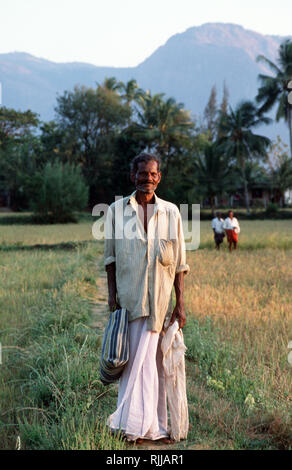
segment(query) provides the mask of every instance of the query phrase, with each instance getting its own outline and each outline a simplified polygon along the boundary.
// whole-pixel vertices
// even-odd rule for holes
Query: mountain
[[[29,109],[38,112],[43,120],[53,119],[57,93],[61,94],[66,90],[72,90],[75,84],[80,84],[94,87],[97,82],[102,82],[105,77],[115,76],[119,80],[125,81],[135,78],[141,87],[155,93],[162,92],[185,104],[185,109],[190,109],[195,116],[201,116],[210,94],[211,87],[216,84],[218,100],[220,103],[224,80],[230,93],[230,103],[232,107],[242,99],[254,99],[257,92],[258,82],[257,77],[259,73],[271,73],[264,65],[256,62],[256,56],[263,54],[275,62],[280,44],[287,37],[263,35],[234,24],[226,23],[208,23],[197,27],[188,28],[185,32],[172,36],[164,45],[160,47],[148,58],[136,67],[124,68],[100,67],[84,63],[56,63],[21,52],[0,54],[0,81],[2,85],[2,105],[22,110]],[[265,127],[262,132],[274,139],[278,133],[284,141],[288,142],[288,130],[283,122]],[[274,117],[274,112],[270,115]]]

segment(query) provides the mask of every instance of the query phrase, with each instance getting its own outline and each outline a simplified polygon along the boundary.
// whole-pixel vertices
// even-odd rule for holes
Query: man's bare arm
[[[186,323],[186,319],[184,305],[184,299],[183,295],[184,291],[184,272],[180,272],[175,275],[174,285],[176,298],[176,304],[171,317],[170,323],[173,323],[177,318],[179,325],[179,327],[182,328],[184,327]]]
[[[117,304],[117,298],[116,300],[117,295],[116,278],[116,263],[112,263],[106,266],[107,277],[108,289],[108,303],[110,311],[114,311],[116,309],[121,307]]]

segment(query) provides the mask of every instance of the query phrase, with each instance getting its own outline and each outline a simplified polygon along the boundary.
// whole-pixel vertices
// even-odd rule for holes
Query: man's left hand
[[[184,305],[180,304],[176,304],[175,308],[174,309],[170,320],[170,324],[173,324],[176,319],[178,320],[179,328],[183,328],[185,326],[186,322],[186,318],[185,314]]]

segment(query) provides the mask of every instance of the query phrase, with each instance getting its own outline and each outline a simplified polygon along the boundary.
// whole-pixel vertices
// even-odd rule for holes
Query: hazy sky
[[[264,34],[292,35],[292,0],[211,0],[207,1],[185,0],[34,0],[0,0],[0,53],[16,51],[24,51],[34,55],[58,62],[78,61],[87,62],[97,65],[124,66],[135,66],[147,57],[158,47],[166,42],[169,37],[190,27],[209,22],[222,22],[235,23]]]

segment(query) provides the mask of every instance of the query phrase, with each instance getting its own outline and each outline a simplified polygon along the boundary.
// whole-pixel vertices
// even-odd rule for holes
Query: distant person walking
[[[229,249],[231,253],[232,249],[232,244],[234,249],[238,248],[237,247],[238,239],[238,235],[240,232],[240,227],[238,221],[236,217],[234,217],[232,209],[228,212],[228,216],[224,221],[223,227],[226,232],[227,237],[229,245]]]
[[[222,216],[221,212],[216,212],[216,217],[212,219],[212,223],[211,224],[214,234],[215,247],[218,251],[220,248],[220,246],[223,241],[225,236],[224,227],[223,228],[224,220],[220,217]]]

